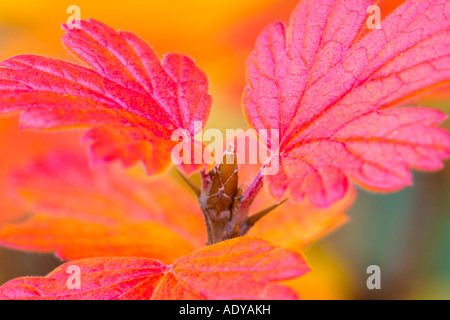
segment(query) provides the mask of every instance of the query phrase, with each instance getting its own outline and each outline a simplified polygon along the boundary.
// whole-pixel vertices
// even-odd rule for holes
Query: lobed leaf
[[[102,300],[125,299],[153,299],[157,300],[176,299],[296,299],[296,294],[292,290],[275,282],[298,277],[310,270],[301,255],[295,252],[277,247],[259,238],[241,237],[199,249],[179,259],[172,265],[167,266],[157,261],[144,258],[123,258],[117,257],[84,259],[66,263],[57,268],[45,277],[24,277],[11,280],[0,287],[0,299],[91,299]],[[71,288],[67,284],[70,276],[67,272],[68,267],[74,265],[81,270],[80,289]]]
[[[298,201],[308,198],[315,205],[326,207],[346,194],[352,180],[368,188],[383,191],[394,191],[411,184],[410,168],[434,170],[442,167],[441,160],[450,156],[450,133],[436,126],[447,117],[439,111],[422,108],[392,108],[422,91],[450,80],[450,0],[427,1],[415,0],[406,1],[381,23],[381,29],[366,31],[367,8],[374,1],[368,0],[302,0],[293,12],[288,28],[281,22],[274,22],[261,33],[247,63],[247,84],[243,99],[244,113],[253,129],[277,129],[280,133],[280,171],[275,175],[266,177],[271,194],[278,200],[289,189],[291,196]]]
[[[91,68],[55,59],[32,55],[21,55],[10,58],[0,63],[0,113],[21,112],[21,127],[33,129],[65,129],[77,127],[89,128],[83,141],[90,143],[91,156],[95,160],[121,160],[127,167],[142,160],[149,173],[158,173],[164,171],[170,163],[170,151],[177,142],[171,141],[171,134],[176,129],[186,129],[191,138],[201,130],[201,126],[194,127],[194,122],[199,121],[204,126],[208,117],[212,102],[208,89],[208,82],[205,74],[197,67],[192,59],[181,54],[169,53],[161,61],[152,49],[141,39],[129,32],[117,31],[95,20],[81,21],[81,29],[70,29],[64,25],[66,33],[63,37],[63,42],[69,49],[86,62]],[[192,171],[199,166],[191,166],[185,168]]]

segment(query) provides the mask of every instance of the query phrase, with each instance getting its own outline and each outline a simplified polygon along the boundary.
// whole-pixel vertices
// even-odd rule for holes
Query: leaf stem
[[[197,186],[190,180],[176,167],[175,166],[175,170],[179,175],[188,185],[191,189],[195,193],[197,197],[200,197],[201,193],[201,191],[199,187]]]

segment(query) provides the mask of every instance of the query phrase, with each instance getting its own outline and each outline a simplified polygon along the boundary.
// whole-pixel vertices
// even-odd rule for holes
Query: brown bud
[[[201,172],[202,182],[202,187],[200,192],[199,201],[200,206],[204,215],[208,234],[208,245],[236,237],[244,235],[256,222],[278,206],[279,204],[274,205],[249,217],[249,213],[250,207],[263,185],[263,177],[260,173],[245,190],[243,187],[238,187],[238,173],[237,156],[234,150],[234,146],[230,145],[227,151],[223,156],[221,164],[216,165],[208,174],[205,170]]]
[[[231,211],[234,197],[238,188],[238,176],[237,157],[234,148],[231,144],[228,150],[224,153],[221,165],[216,165],[210,174],[212,175],[211,187],[209,188],[206,206],[208,211],[212,210],[219,214],[226,211]]]

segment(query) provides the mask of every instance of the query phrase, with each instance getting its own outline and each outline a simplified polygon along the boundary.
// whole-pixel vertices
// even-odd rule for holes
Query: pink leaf
[[[424,1],[408,0],[381,23],[381,28],[365,32],[368,6],[374,3],[370,0],[302,0],[294,11],[288,28],[281,22],[274,22],[262,32],[248,60],[248,82],[243,99],[246,118],[254,129],[278,129],[280,133],[280,169],[276,175],[266,177],[271,194],[278,199],[289,189],[293,198],[299,201],[307,198],[316,205],[327,206],[345,195],[350,179],[369,188],[384,191],[397,190],[412,183],[409,168],[435,170],[442,167],[441,160],[450,156],[450,133],[435,126],[447,117],[439,111],[422,108],[388,109],[424,90],[450,80],[450,0]]]
[[[212,102],[208,90],[208,82],[206,76],[189,57],[173,53],[169,53],[160,61],[153,50],[141,39],[129,32],[117,32],[102,23],[93,20],[81,21],[81,29],[70,29],[65,26],[66,33],[63,37],[63,43],[72,51],[88,63],[93,69],[55,59],[31,55],[15,56],[0,63],[0,113],[7,113],[21,110],[21,126],[25,128],[42,129],[64,129],[76,127],[93,127],[87,132],[84,140],[91,143],[91,154],[94,160],[111,160],[120,159],[127,167],[142,159],[149,173],[162,172],[170,163],[170,151],[178,141],[171,141],[172,132],[176,129],[185,129],[192,138],[202,127],[193,125],[197,120],[204,126],[208,117]]]

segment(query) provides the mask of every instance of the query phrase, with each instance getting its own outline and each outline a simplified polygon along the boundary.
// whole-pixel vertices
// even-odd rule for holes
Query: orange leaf
[[[55,154],[36,161],[24,168],[15,172],[12,181],[12,189],[18,193],[19,201],[33,215],[23,222],[6,225],[0,232],[0,244],[17,249],[44,252],[56,251],[57,256],[64,259],[76,259],[100,256],[141,256],[169,262],[206,243],[206,231],[202,215],[197,202],[191,192],[182,187],[182,181],[174,181],[169,175],[148,180],[129,176],[119,166],[99,167],[94,171],[89,168],[87,161],[76,152]],[[344,212],[353,201],[353,192],[345,198],[327,209],[320,209],[308,204],[285,203],[260,221],[251,229],[250,235],[262,237],[272,242],[297,250],[334,230],[348,220]],[[252,211],[256,212],[274,204],[266,192],[262,191],[253,204]],[[239,181],[249,181],[257,172],[259,165],[241,165],[239,171]],[[257,143],[257,138],[253,134],[250,138],[250,143]],[[259,143],[260,149],[265,147]]]
[[[287,248],[295,250],[301,250],[312,243],[334,231],[350,220],[344,212],[353,204],[355,197],[355,193],[352,187],[343,198],[337,201],[327,208],[321,208],[306,202],[300,204],[289,201],[284,203],[255,224],[250,230],[249,235],[256,235]],[[273,204],[267,194],[256,200],[254,204],[254,211],[261,210]]]
[[[182,188],[179,183],[168,177],[145,180],[129,176],[119,167],[99,167],[94,171],[90,169],[86,160],[75,153],[60,153],[37,161],[21,171],[16,172],[13,177],[13,183],[28,211],[36,213],[27,220],[17,224],[9,224],[0,230],[0,242],[4,245],[19,249],[38,251],[55,251],[58,256],[64,259],[75,259],[99,256],[145,256],[169,262],[206,243],[206,237],[202,215],[193,197]],[[176,197],[177,201],[171,200],[171,195]]]
[[[121,299],[294,299],[298,297],[291,289],[273,282],[294,278],[310,271],[302,257],[297,253],[276,247],[262,239],[250,237],[241,237],[199,249],[167,266],[157,261],[144,258],[96,258],[74,261],[63,264],[45,277],[27,277],[14,279],[0,287],[0,299],[100,299],[104,300]],[[80,268],[80,288],[69,288],[67,270],[72,264]]]
[[[2,150],[2,156],[0,156],[0,192],[0,227],[7,222],[17,221],[23,217],[24,211],[19,204],[13,201],[10,196],[14,191],[9,188],[8,177],[11,170],[14,170],[25,162],[43,155],[53,148],[70,148],[71,146],[78,147],[80,138],[78,132],[72,132],[68,131],[57,135],[49,134],[44,134],[27,131],[20,131],[17,124],[17,119],[11,118],[0,118],[0,150]]]

